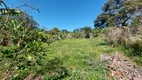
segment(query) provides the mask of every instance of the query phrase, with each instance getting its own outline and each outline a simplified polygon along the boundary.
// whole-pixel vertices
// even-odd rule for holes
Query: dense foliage
[[[134,60],[141,65],[142,63],[142,33],[141,35],[142,25],[141,27],[142,23],[142,2],[139,0],[108,0],[108,1],[103,8],[103,10],[104,12],[100,15],[98,17],[95,21],[95,26],[97,27],[101,27],[116,26],[114,27],[107,28],[108,30],[105,34],[105,40],[107,41],[114,46],[118,46],[118,45],[123,47],[127,50],[129,51],[125,52],[127,55],[133,58],[135,58]],[[119,27],[120,26],[122,27]]]
[[[105,4],[103,8],[102,7],[103,13],[98,16],[96,20],[94,20],[94,27],[102,27],[117,26],[128,26],[132,19],[138,16],[142,16],[141,14],[142,8],[141,0],[108,0]]]
[[[1,13],[4,13],[0,15],[0,65],[0,79],[9,79],[20,80],[25,78],[29,75],[34,74],[35,79],[41,77],[41,75],[47,74],[49,77],[51,72],[57,72],[57,75],[53,77],[56,78],[61,78],[66,75],[67,75],[66,72],[66,68],[60,65],[60,60],[56,58],[57,59],[48,60],[46,57],[49,51],[45,50],[46,49],[42,46],[43,42],[50,44],[52,41],[51,39],[53,35],[47,33],[47,31],[38,28],[38,25],[36,21],[34,21],[32,17],[27,14],[23,12],[18,13],[9,11],[12,10],[16,10],[14,9],[9,9],[7,6],[5,9],[1,9],[1,11],[6,10],[8,10]],[[56,28],[52,31],[55,32]],[[64,73],[66,74],[62,74],[62,73]]]

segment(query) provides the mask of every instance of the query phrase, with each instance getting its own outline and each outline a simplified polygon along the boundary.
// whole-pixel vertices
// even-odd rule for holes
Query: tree
[[[26,13],[23,13],[22,16],[14,17],[17,19],[21,21],[22,19],[23,25],[24,26],[28,26],[32,28],[36,28],[40,25],[34,20],[34,18]]]
[[[82,38],[80,37],[86,38],[90,38],[90,34],[92,30],[92,28],[88,26],[86,26],[82,28],[78,28],[74,30],[73,31],[73,36],[76,38]]]
[[[105,4],[102,9],[103,11],[103,13],[98,16],[96,20],[94,20],[94,27],[101,27],[116,26],[126,26],[130,23],[132,19],[138,15],[141,15],[137,12],[139,11],[142,12],[140,11],[142,8],[141,6],[142,2],[139,1],[141,0],[108,0]],[[136,13],[138,14],[135,14]]]
[[[57,27],[55,27],[48,32],[53,35],[58,35],[60,31],[59,30]]]
[[[141,12],[142,10],[142,1],[140,0],[127,0],[124,4],[125,7],[132,10],[135,10],[135,12]]]
[[[81,28],[76,28],[78,29],[74,29],[73,32],[81,32]]]
[[[133,26],[137,26],[142,25],[142,16],[137,16],[132,20],[131,25]]]
[[[6,22],[10,19],[12,19],[10,20],[15,19],[20,22],[23,22],[23,26],[26,26],[27,28],[27,26],[32,28],[36,28],[40,25],[33,19],[34,18],[21,10],[22,9],[16,8],[9,8],[5,3],[3,0],[0,0],[0,5],[3,6],[4,6],[4,8],[0,8],[0,19],[1,17],[0,21],[3,23],[8,23]]]
[[[124,4],[126,5],[124,5],[127,9],[135,11],[133,13],[133,15],[134,16],[131,23],[132,26],[137,26],[142,24],[142,1],[140,0],[127,0]]]
[[[78,29],[74,29],[72,33],[72,36],[75,38],[82,38],[82,35],[81,28],[76,28]]]
[[[90,38],[90,34],[92,30],[92,28],[88,26],[84,26],[86,27],[81,28],[81,30],[83,33],[85,38]]]
[[[61,30],[62,33],[69,33],[69,31],[65,29]]]

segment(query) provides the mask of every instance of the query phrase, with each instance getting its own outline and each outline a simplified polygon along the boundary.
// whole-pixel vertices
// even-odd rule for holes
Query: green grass
[[[140,66],[142,66],[142,56],[138,55],[132,55],[136,53],[134,52],[133,52],[131,48],[127,48],[127,50],[125,47],[121,46],[121,50],[123,51],[125,56],[129,57],[133,62]]]
[[[67,39],[59,41],[57,41],[53,43],[49,46],[46,45],[48,44],[42,44],[46,47],[47,47],[49,52],[47,57],[48,59],[52,59],[57,57],[60,58],[63,63],[63,65],[69,68],[70,72],[70,76],[69,76],[64,80],[106,80],[106,75],[107,71],[108,70],[104,69],[106,63],[105,62],[101,62],[98,58],[100,54],[109,54],[117,52],[115,51],[120,51],[120,49],[118,48],[113,48],[108,45],[101,37],[96,37],[98,38],[90,39]]]

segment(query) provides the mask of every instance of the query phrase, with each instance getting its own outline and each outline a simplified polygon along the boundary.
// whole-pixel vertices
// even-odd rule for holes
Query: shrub
[[[82,38],[82,33],[80,32],[74,32],[71,34],[73,38]]]
[[[121,45],[128,49],[131,49],[132,51],[132,55],[140,55],[141,57],[142,53],[142,36],[141,29],[142,31],[141,26],[136,26],[138,27],[114,27],[109,29],[108,32],[107,32],[103,35],[105,35],[105,40],[111,43],[111,44],[116,46],[117,45]]]
[[[54,72],[58,73],[57,77],[63,77],[68,74],[62,74],[65,73],[67,71],[65,67],[61,65],[61,61],[57,59],[49,60],[45,57],[47,57],[47,53],[43,47],[42,44],[43,42],[47,42],[49,45],[52,41],[52,35],[46,33],[46,31],[33,27],[24,26],[22,21],[12,18],[13,19],[8,19],[8,20],[7,24],[1,23],[0,24],[1,31],[0,34],[0,46],[2,46],[2,49],[0,49],[0,73],[3,73],[1,74],[0,75],[0,79],[6,79],[21,80],[25,78],[32,73],[33,74],[38,75],[36,76],[44,75],[50,72]]]

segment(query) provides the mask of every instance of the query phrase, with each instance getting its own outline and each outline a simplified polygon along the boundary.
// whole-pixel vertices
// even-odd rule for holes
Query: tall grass
[[[119,45],[123,46],[126,50],[124,50],[127,56],[128,56],[134,59],[134,62],[135,60],[138,64],[142,65],[141,61],[142,57],[142,34],[141,32],[142,28],[140,27],[142,27],[140,24],[139,26],[131,27],[116,27],[110,28],[108,32],[106,33],[105,34],[105,40],[112,44],[113,46],[117,46]]]

